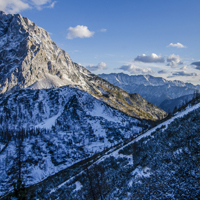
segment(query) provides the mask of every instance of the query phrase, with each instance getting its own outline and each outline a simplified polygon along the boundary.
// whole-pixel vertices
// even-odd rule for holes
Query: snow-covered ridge
[[[182,82],[183,81],[175,80],[173,81],[167,80],[161,77],[156,77],[149,75],[130,75],[122,73],[112,73],[110,74],[99,74],[99,76],[110,82],[114,83],[117,82],[121,84],[129,85],[132,84],[142,85],[149,86],[159,86],[166,85],[184,87],[199,87],[200,89],[200,85],[195,86],[191,84]]]
[[[101,163],[105,162],[105,160],[110,160],[108,159],[114,157],[116,160],[123,157],[129,160],[129,164],[132,165],[133,165],[132,155],[124,155],[119,152],[124,149],[134,143],[137,142],[146,137],[151,136],[152,133],[156,132],[156,130],[161,129],[163,133],[167,128],[175,119],[180,118],[195,110],[200,108],[200,103],[196,104],[196,105],[189,107],[185,110],[176,114],[175,116],[168,120],[145,132],[145,133],[136,138],[122,147],[114,151],[111,150],[110,153],[108,152],[103,156],[95,162],[88,168],[91,169],[95,166],[100,164]],[[133,176],[140,177],[149,177],[151,174],[151,169],[150,169],[147,167],[143,168],[139,166],[131,173]],[[49,195],[55,193],[60,189],[74,180],[76,180],[76,176],[78,176],[85,172],[81,171],[80,173],[75,176],[70,178],[71,179],[64,181],[66,182],[61,183],[56,187],[50,190]],[[133,183],[134,182],[130,181],[128,186],[131,187]],[[129,177],[126,178],[129,179]]]
[[[2,149],[7,143],[7,147],[0,153],[0,162],[1,160],[0,171],[1,175],[0,182],[0,196],[4,193],[9,181],[14,181],[16,176],[15,169],[10,175],[6,174],[9,170],[17,168],[16,161],[17,159],[15,139],[19,133],[24,131],[24,136],[23,147],[24,155],[23,159],[26,165],[22,173],[27,186],[41,181],[49,176],[54,174],[65,168],[70,166],[79,161],[87,158],[98,152],[102,151],[106,148],[123,141],[127,138],[142,131],[144,127],[149,125],[144,121],[143,122],[128,116],[110,107],[106,104],[96,99],[88,93],[72,87],[65,86],[57,89],[41,90],[21,90],[10,95],[5,98],[0,99],[0,140],[5,141],[0,145]],[[3,179],[7,181],[2,182]]]
[[[182,96],[185,101],[187,95],[193,95],[195,91],[200,90],[200,85],[193,85],[190,83],[185,83],[177,80],[171,81],[165,79],[161,77],[154,77],[150,75],[133,75],[129,76],[129,75],[122,73],[112,73],[110,74],[101,74],[99,75],[100,77],[117,86],[130,93],[137,93],[139,94],[147,100],[168,112],[169,111],[165,109],[165,103],[168,104],[168,100],[182,98]],[[171,106],[173,106],[172,110],[176,107],[182,106],[176,101],[178,103]],[[182,101],[179,99],[181,103]]]

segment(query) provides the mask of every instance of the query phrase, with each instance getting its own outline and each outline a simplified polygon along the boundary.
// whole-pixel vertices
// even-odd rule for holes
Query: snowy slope
[[[92,192],[90,187],[91,181],[94,187],[94,193],[98,199],[101,190],[105,199],[128,199],[133,198],[135,194],[140,199],[149,199],[149,195],[157,199],[163,198],[170,199],[182,199],[176,198],[180,183],[182,184],[181,189],[183,194],[189,197],[192,195],[196,196],[200,190],[199,184],[195,186],[197,178],[196,168],[192,165],[197,163],[194,157],[188,155],[194,155],[200,141],[200,138],[196,138],[199,134],[199,129],[197,125],[200,121],[200,117],[199,113],[200,107],[200,103],[197,104],[189,107],[184,111],[178,113],[170,119],[147,131],[135,139],[119,148],[111,148],[106,154],[91,160],[89,166],[86,168],[83,163],[79,163],[79,165],[73,166],[73,169],[67,168],[56,175],[52,176],[40,183],[29,188],[30,192],[35,194],[35,197],[42,199],[73,199],[93,199]],[[192,138],[195,140],[194,149],[184,149],[183,145]],[[180,168],[185,174],[187,170],[191,170],[187,180],[180,178],[187,176],[178,171]],[[166,183],[160,186],[160,193],[163,196],[157,196],[157,184]],[[193,190],[193,193],[187,193],[188,189]],[[195,189],[190,189],[192,184]],[[185,151],[187,155],[182,157]],[[182,131],[186,128],[186,133]],[[185,166],[184,170],[180,166]],[[186,162],[189,158],[190,163]],[[151,188],[150,191],[145,188]],[[173,162],[169,162],[170,158]],[[175,177],[173,173],[177,173]],[[137,143],[136,147],[133,146]],[[174,181],[177,185],[173,184]],[[159,173],[159,179],[157,175]]]
[[[99,199],[101,194],[106,199],[130,199],[136,197],[140,199],[168,199],[174,200],[177,199],[197,199],[200,193],[200,188],[198,183],[199,175],[199,169],[198,154],[197,150],[200,142],[199,129],[197,125],[200,121],[200,117],[199,113],[200,107],[200,102],[192,107],[188,107],[186,110],[176,114],[177,115],[153,128],[122,147],[104,156],[103,156],[89,167],[89,173],[85,170],[54,187],[43,189],[49,194],[43,195],[44,199],[57,197],[64,200],[67,196],[74,199],[78,199],[82,196],[83,199],[93,199],[94,194]],[[76,191],[77,180],[79,184],[79,192]],[[91,188],[89,186],[92,182],[93,186],[93,195]],[[133,144],[138,143],[134,150]],[[91,181],[89,177],[94,177]],[[184,139],[188,138],[188,142]],[[192,140],[194,144],[190,144]]]
[[[58,172],[63,169],[91,156],[98,152],[102,151],[106,148],[123,141],[127,138],[142,131],[143,128],[149,125],[144,121],[140,121],[124,114],[110,107],[106,104],[96,99],[89,94],[76,88],[66,86],[57,89],[39,90],[21,90],[10,95],[0,100],[0,140],[3,141],[1,148],[7,144],[7,146],[0,154],[1,168],[0,166],[1,179],[1,196],[11,183],[16,180],[17,174],[17,152],[16,148],[18,135],[22,134],[23,138],[23,160],[24,166],[22,170],[22,176],[27,186],[41,181],[49,176]]]

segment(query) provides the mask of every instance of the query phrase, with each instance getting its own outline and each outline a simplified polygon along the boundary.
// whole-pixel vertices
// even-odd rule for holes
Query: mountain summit
[[[89,93],[98,99],[119,110],[133,117],[144,119],[156,120],[164,118],[167,114],[165,112],[147,101],[137,94],[130,94],[100,78],[89,71],[80,65],[74,63],[66,52],[58,47],[51,39],[47,31],[39,27],[33,22],[29,20],[29,19],[18,14],[13,15],[0,12],[0,50],[0,94],[8,94],[14,91],[25,88],[34,89],[40,89],[55,88],[67,85],[71,85],[72,87],[76,87]]]
[[[0,11],[0,18],[1,22],[0,29],[0,40],[1,38],[0,46],[1,50],[0,54],[1,62],[1,66],[0,70],[1,76],[0,83],[1,81],[1,93],[12,91],[27,87],[35,89],[49,88],[53,88],[76,83],[78,85],[85,86],[85,82],[80,75],[84,72],[84,69],[78,66],[72,62],[68,54],[57,46],[51,39],[47,31],[39,27],[28,19],[18,14],[14,15],[7,15]]]

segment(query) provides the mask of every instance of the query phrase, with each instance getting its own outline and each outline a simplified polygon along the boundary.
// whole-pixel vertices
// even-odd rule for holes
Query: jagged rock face
[[[1,62],[0,69],[1,79],[0,77],[1,87],[1,93],[3,93],[14,89],[25,88],[29,86],[35,89],[39,88],[50,87],[57,87],[74,83],[79,84],[83,84],[79,75],[76,67],[66,52],[58,47],[50,38],[48,32],[43,29],[39,27],[28,19],[19,15],[7,15],[1,11],[0,15],[1,23],[0,41],[0,46],[1,50],[0,55]]]
[[[39,27],[28,19],[19,15],[7,15],[0,11],[0,18],[1,22],[0,31],[0,85],[1,83],[0,94],[6,94],[24,88],[36,89],[55,88],[67,85],[72,85],[88,92],[97,98],[111,106],[133,117],[145,119],[156,120],[164,118],[167,114],[162,110],[150,104],[139,96],[137,95],[131,95],[119,88],[114,86],[106,81],[93,74],[83,67],[73,62],[65,51],[59,48],[51,39],[47,31]]]

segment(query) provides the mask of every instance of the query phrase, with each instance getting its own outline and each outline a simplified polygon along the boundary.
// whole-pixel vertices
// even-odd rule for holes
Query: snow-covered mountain
[[[109,105],[133,117],[155,120],[161,119],[165,117],[166,113],[160,109],[150,104],[138,95],[136,94],[131,95],[119,88],[113,85],[93,74],[83,67],[73,62],[65,51],[59,48],[51,39],[47,31],[39,27],[33,22],[26,18],[18,14],[15,15],[7,14],[0,12],[0,22],[1,20],[0,29],[0,94],[4,94],[4,96],[12,92],[25,88],[33,89],[56,88],[67,85],[71,85],[87,92],[91,94],[98,99],[105,102]]]
[[[162,86],[167,84],[168,85],[172,86],[187,87],[191,88],[200,89],[200,85],[195,86],[190,83],[185,83],[181,81],[177,80],[172,81],[164,79],[165,78],[160,77],[156,77],[149,75],[130,75],[122,73],[112,73],[110,74],[99,74],[99,76],[104,78],[106,80],[113,83],[114,84],[120,83],[126,85],[136,84],[136,85],[155,86]]]
[[[7,188],[12,189],[11,184],[17,179],[18,169],[17,161],[18,157],[18,140],[21,139],[22,143],[23,154],[21,158],[23,164],[21,170],[23,179],[27,185],[37,183],[57,172],[108,148],[142,131],[148,124],[147,122],[134,119],[98,100],[86,92],[67,86],[55,89],[29,90],[23,90],[17,91],[0,100],[0,189],[0,196],[5,192]]]
[[[167,199],[171,200],[188,199],[199,199],[200,192],[199,177],[199,150],[200,136],[199,132],[200,114],[200,103],[192,106],[190,104],[185,110],[178,113],[171,118],[133,139],[126,144],[112,148],[104,154],[100,154],[88,160],[85,160],[63,170],[39,183],[29,187],[27,190],[28,198],[34,193],[34,199],[72,199],[76,200],[83,199],[91,200],[96,199],[142,199],[146,200],[153,199]],[[38,144],[35,149],[39,149]]]
[[[149,199],[150,195],[154,199],[183,197],[187,199],[194,199],[199,197],[199,177],[197,173],[199,165],[198,151],[199,139],[199,130],[198,125],[200,121],[199,104],[177,115],[145,133],[145,129],[150,128],[150,120],[156,120],[166,118],[166,113],[143,98],[138,94],[130,94],[102,79],[72,61],[67,53],[58,47],[51,39],[46,31],[20,15],[10,15],[0,12],[0,125],[0,197],[13,191],[13,183],[20,179],[26,184],[26,191],[21,185],[19,191],[26,195],[28,199],[112,199]],[[155,81],[153,77],[146,78],[147,87],[163,87],[165,80]],[[177,82],[175,87],[184,87],[181,82]],[[186,118],[180,119],[184,114],[188,114]],[[192,195],[189,194],[188,190],[192,190]],[[186,174],[188,179],[183,178]]]
[[[130,93],[137,93],[139,94],[148,101],[160,107],[160,105],[165,106],[160,108],[162,108],[162,109],[166,107],[163,102],[167,100],[179,98],[183,96],[194,94],[195,90],[200,90],[200,85],[195,86],[190,83],[185,83],[180,81],[174,80],[175,81],[170,81],[160,77],[154,77],[150,75],[132,75],[130,76],[126,74],[122,73],[113,73],[109,74],[100,74],[99,76],[112,84],[117,86]]]

